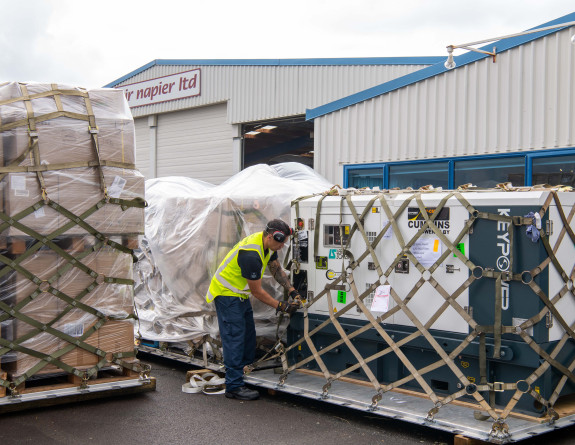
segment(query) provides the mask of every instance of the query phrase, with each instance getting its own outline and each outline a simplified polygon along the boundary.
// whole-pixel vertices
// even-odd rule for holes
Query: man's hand
[[[276,313],[280,312],[289,314],[290,316],[298,310],[300,306],[299,302],[288,303],[286,302],[279,301],[276,309]]]
[[[301,296],[298,291],[294,289],[289,293],[289,297],[292,298],[294,303],[298,303],[300,306],[302,301]]]

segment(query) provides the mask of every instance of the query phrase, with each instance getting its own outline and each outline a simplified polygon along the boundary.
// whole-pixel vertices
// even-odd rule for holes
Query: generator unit
[[[538,414],[550,409],[560,396],[575,392],[575,333],[575,300],[573,282],[575,266],[574,193],[553,190],[401,191],[374,192],[342,189],[335,197],[322,195],[299,199],[292,204],[292,221],[296,229],[293,241],[292,280],[306,301],[304,309],[293,316],[288,331],[288,355],[290,369],[318,370],[331,381],[345,376],[377,383],[386,391],[397,387],[419,391],[435,400],[461,399],[475,401],[482,398],[489,406]]]

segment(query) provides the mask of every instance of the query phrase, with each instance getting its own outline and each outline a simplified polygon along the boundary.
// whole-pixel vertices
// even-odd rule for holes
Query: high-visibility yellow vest
[[[263,241],[263,232],[258,232],[244,238],[237,244],[233,248],[226,256],[218,268],[211,281],[209,289],[205,299],[208,303],[212,302],[218,295],[235,296],[246,299],[248,298],[250,293],[247,279],[242,276],[238,261],[238,254],[240,250],[250,250],[258,253],[262,262],[262,268],[261,275],[262,277],[272,252],[269,248],[266,256],[264,252]]]

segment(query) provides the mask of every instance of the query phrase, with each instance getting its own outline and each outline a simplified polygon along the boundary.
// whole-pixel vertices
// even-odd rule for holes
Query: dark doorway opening
[[[299,162],[313,168],[313,122],[307,122],[303,116],[283,119],[269,120],[249,123],[242,125],[243,147],[243,168],[258,164],[266,164],[271,165],[283,162]]]

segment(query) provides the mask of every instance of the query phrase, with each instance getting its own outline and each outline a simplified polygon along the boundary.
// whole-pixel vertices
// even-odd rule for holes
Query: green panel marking
[[[328,267],[328,258],[324,256],[317,256],[316,255],[315,260],[316,269],[322,269],[326,270]]]
[[[464,256],[465,254],[465,247],[464,243],[458,243],[456,247]],[[452,256],[457,257],[457,255],[455,254]]]

